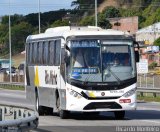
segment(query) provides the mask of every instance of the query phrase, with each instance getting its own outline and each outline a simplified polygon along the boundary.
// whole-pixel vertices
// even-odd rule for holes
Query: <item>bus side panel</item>
[[[60,87],[59,91],[60,99],[61,109],[66,110],[66,102],[67,104],[66,99],[66,90],[65,77],[65,73],[66,69],[65,68],[65,64],[62,64],[60,67]]]
[[[60,101],[60,105],[61,109],[66,110],[66,89],[59,89]]]
[[[32,86],[26,86],[26,99],[32,104],[30,105],[35,105],[36,98],[35,97],[35,88]]]
[[[59,96],[61,101],[61,97],[60,92],[58,92],[61,86],[60,74],[60,70],[59,66],[36,66],[35,68],[35,72],[36,70],[38,74],[39,86],[37,87],[38,89],[39,103],[41,106],[45,106],[49,107],[54,108],[54,112],[56,109],[56,101],[58,96]],[[60,93],[59,94],[59,95],[56,94]]]
[[[56,89],[54,88],[44,87],[40,87],[38,88],[39,96],[40,105],[54,108],[56,105],[56,97],[55,93]]]
[[[34,77],[35,71],[34,70],[34,66],[28,66],[27,69],[28,67],[28,71],[27,71],[29,76],[28,76],[27,80],[28,79],[30,80],[26,82],[28,82],[31,84],[26,84],[26,98],[33,104],[35,104],[35,92]]]

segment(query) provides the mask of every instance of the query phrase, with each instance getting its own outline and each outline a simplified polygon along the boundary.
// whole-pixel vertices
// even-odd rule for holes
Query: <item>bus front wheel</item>
[[[114,114],[116,119],[120,119],[118,120],[124,119],[125,115],[125,111],[115,111]]]

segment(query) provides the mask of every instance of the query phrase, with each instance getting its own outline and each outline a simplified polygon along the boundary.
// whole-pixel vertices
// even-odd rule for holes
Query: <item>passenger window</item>
[[[60,54],[61,44],[61,40],[56,40],[55,43],[55,50],[56,48],[55,53],[55,64],[56,66],[60,65]]]
[[[54,42],[56,41],[51,41],[49,44],[50,55],[49,56],[49,63],[50,65],[54,65],[55,63],[55,43]]]
[[[33,43],[34,50],[33,51],[33,64],[37,64],[37,55],[38,55],[37,53],[38,49],[37,51],[38,45],[37,44],[39,43]]]
[[[48,56],[49,58],[48,53],[49,55],[48,51],[49,53],[48,46],[49,48],[49,43],[47,42],[45,42],[43,48],[44,52],[43,50],[44,55],[43,56],[43,60],[44,64],[48,64]]]
[[[42,65],[43,63],[43,42],[39,42],[38,51],[38,63]]]
[[[30,54],[30,59],[29,60],[31,65],[33,62],[33,43],[30,43],[30,51],[29,56]]]
[[[26,58],[27,64],[30,64],[30,59],[29,61],[30,57],[30,51],[29,53],[30,49],[30,43],[27,43],[26,46]]]

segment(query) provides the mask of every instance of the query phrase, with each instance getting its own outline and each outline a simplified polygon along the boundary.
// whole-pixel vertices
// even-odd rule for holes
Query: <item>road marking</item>
[[[154,107],[150,108],[144,107],[140,107],[136,109],[139,110],[155,110],[160,111],[160,109],[158,108],[152,108]]]
[[[160,123],[160,119],[159,121],[157,121],[145,120],[141,120],[143,121],[153,123],[159,124]]]

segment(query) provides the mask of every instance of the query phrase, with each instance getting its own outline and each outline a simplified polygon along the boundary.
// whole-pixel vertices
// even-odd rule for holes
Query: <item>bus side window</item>
[[[38,46],[36,45],[39,43],[35,42],[33,44],[34,49],[33,50],[33,64],[37,64],[37,50]]]
[[[48,48],[49,46],[49,42],[47,40],[44,44],[43,42],[43,54],[44,52],[43,57],[43,61],[45,65],[48,65],[48,57],[49,53],[47,52],[49,52]]]
[[[33,63],[33,45],[34,47],[33,43],[30,43],[30,65],[34,64]]]
[[[49,63],[50,65],[54,65],[55,63],[55,41],[50,41],[49,46],[50,55],[49,59]]]
[[[26,58],[27,64],[30,64],[30,59],[29,56],[30,58],[29,52],[30,54],[30,43],[27,43],[26,46]]]
[[[39,42],[38,47],[38,55],[37,60],[38,58],[38,64],[42,65],[43,63],[43,58],[42,60],[43,54],[43,42]]]
[[[61,40],[56,40],[55,43],[55,64],[56,66],[60,65],[60,54],[61,44]]]

